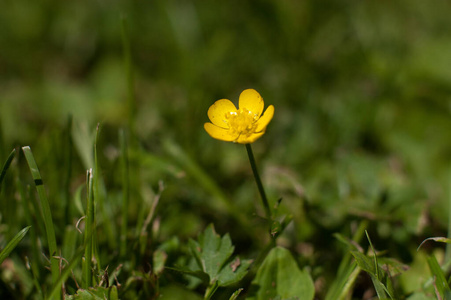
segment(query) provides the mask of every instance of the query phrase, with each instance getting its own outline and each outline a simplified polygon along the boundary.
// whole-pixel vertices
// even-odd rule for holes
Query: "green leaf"
[[[241,261],[238,257],[232,260],[231,259],[234,249],[229,235],[227,234],[221,238],[215,231],[213,226],[211,223],[203,233],[199,235],[198,242],[190,239],[189,246],[197,263],[198,269],[208,275],[210,285],[218,280],[219,286],[226,286],[237,282],[245,276],[249,267],[252,262],[251,260],[245,260]],[[194,272],[198,270],[190,270]]]
[[[167,258],[168,257],[167,253],[161,250],[158,249],[154,251],[153,256],[153,270],[154,274],[160,275],[163,272]]]
[[[359,267],[366,272],[371,275],[376,277],[376,271],[374,263],[372,259],[364,254],[358,251],[351,251],[351,253],[354,257]]]
[[[201,281],[207,284],[209,283],[210,279],[210,278],[207,273],[204,272],[200,270],[192,270],[187,268],[179,267],[165,267],[165,269],[176,271],[181,273],[199,278]]]
[[[2,263],[9,255],[17,245],[23,238],[26,234],[30,228],[32,226],[28,226],[15,235],[15,236],[6,246],[0,253],[0,266]]]
[[[297,263],[291,254],[287,249],[280,247],[275,247],[270,251],[260,267],[255,278],[252,283],[251,292],[252,296],[248,299],[256,300],[275,299],[290,299],[288,298],[306,300],[313,299],[314,295],[314,285],[309,273],[299,269]]]
[[[435,257],[435,256],[432,255],[428,257],[428,262],[431,272],[433,275],[435,279],[435,283],[434,284],[442,298],[443,299],[448,299],[450,298],[445,298],[445,294],[446,295],[450,292],[450,288],[446,279],[443,271],[439,265]]]
[[[339,233],[336,233],[332,235],[339,241],[347,246],[348,246],[349,249],[352,249],[356,251],[363,251],[363,249],[354,241],[344,236]]]
[[[65,298],[68,300],[106,300],[104,299],[113,300],[118,300],[118,294],[116,286],[112,286],[108,288],[101,287],[85,289],[79,289],[75,295],[69,296]]]
[[[223,268],[221,270],[218,276],[219,286],[227,286],[237,282],[241,280],[247,273],[249,267],[253,261],[251,260],[245,260],[241,261],[237,256],[233,261],[229,263]]]
[[[442,237],[431,237],[424,240],[423,241],[418,247],[417,250],[419,250],[424,243],[431,240],[437,242],[439,242],[451,244],[451,240],[450,238]]]
[[[351,253],[354,257],[359,267],[370,275],[375,289],[378,295],[379,299],[393,299],[394,292],[392,286],[391,280],[387,273],[383,271],[379,264],[377,262],[374,257],[372,258],[358,251],[351,251]]]

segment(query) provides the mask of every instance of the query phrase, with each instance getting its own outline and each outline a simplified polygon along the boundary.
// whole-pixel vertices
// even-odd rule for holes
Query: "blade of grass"
[[[159,202],[161,195],[164,190],[164,185],[162,181],[160,181],[159,184],[159,190],[157,194],[155,196],[153,200],[152,205],[146,218],[144,222],[143,223],[140,233],[138,237],[140,253],[141,256],[143,256],[145,252],[146,248],[147,241],[148,239],[152,240],[152,230],[148,230],[149,225],[153,222],[155,215],[156,208]]]
[[[14,159],[16,149],[13,149],[9,155],[3,166],[0,170],[0,202],[2,221],[3,222],[10,225],[10,229],[4,236],[5,239],[8,240],[13,238],[13,233],[18,231],[21,229],[20,225],[16,221],[17,217],[16,212],[17,212],[16,207],[14,201],[7,200],[7,198],[11,199],[13,190],[10,188],[12,184],[11,181],[5,180],[6,174],[11,164]]]
[[[39,196],[40,202],[41,211],[44,222],[49,250],[50,255],[52,282],[55,285],[57,281],[59,276],[59,270],[58,261],[52,257],[57,254],[57,246],[54,226],[49,203],[44,186],[42,178],[33,154],[29,145],[22,148],[26,159]]]
[[[15,236],[6,246],[0,253],[0,266],[4,260],[5,260],[18,244],[24,237],[28,231],[31,227],[32,226],[28,226],[23,229],[18,233]]]
[[[351,264],[352,256],[349,250],[344,256],[339,266],[336,279],[333,283],[331,287],[326,295],[326,300],[345,299],[350,291],[361,269],[354,263]],[[352,240],[357,243],[359,243],[363,236],[368,225],[368,221],[365,220],[360,223],[358,228],[354,234]]]
[[[64,163],[65,176],[64,181],[64,219],[66,223],[70,223],[69,217],[70,211],[70,187],[72,168],[72,159],[73,143],[71,134],[72,130],[72,116],[70,115],[67,121],[66,127],[63,133],[65,138],[65,141],[63,145]]]
[[[79,262],[82,256],[84,251],[81,247],[76,253],[72,259],[72,260],[64,269],[59,277],[57,281],[53,286],[49,294],[49,298],[54,297],[55,297],[58,292],[58,286],[59,288],[66,279],[67,279],[70,274],[72,270]]]
[[[15,155],[16,151],[16,149],[13,149],[11,153],[9,155],[7,159],[2,168],[0,175],[0,192],[1,190],[2,185],[1,185],[4,178],[6,174],[6,172],[10,166],[13,159]]]
[[[92,235],[94,228],[93,229],[94,217],[94,207],[93,184],[93,173],[92,169],[87,171],[87,204],[85,224],[84,241],[84,260],[82,268],[82,288],[86,289],[92,286],[92,267],[93,245],[93,235]]]
[[[98,123],[96,128],[96,132],[94,144],[94,162],[95,166],[93,172],[93,183],[92,189],[93,193],[92,206],[93,211],[92,212],[92,228],[94,231],[97,226],[96,209],[96,203],[101,203],[100,208],[101,206],[103,217],[104,215],[103,221],[104,220],[103,224],[109,234],[109,238],[112,235],[111,222],[105,221],[108,220],[104,205],[104,197],[100,197],[100,188],[101,184],[100,177],[100,170],[98,160],[98,153],[97,148],[99,136],[100,128],[100,123]],[[101,264],[100,257],[98,254],[98,250],[97,235],[93,233],[92,236],[93,250],[93,254],[97,263],[98,270],[101,270]]]
[[[450,292],[450,288],[447,281],[444,273],[437,261],[434,255],[432,255],[428,257],[427,261],[431,272],[435,278],[435,285],[438,291],[442,298],[443,300],[444,298],[446,293]]]
[[[5,146],[5,140],[3,130],[3,126],[1,120],[0,121],[0,157],[3,157],[7,154],[4,151],[6,147]]]
[[[365,229],[365,233],[371,249],[373,253],[374,265],[375,275],[376,279],[380,281],[382,276],[382,275],[379,268],[378,259],[377,257],[375,248],[374,248],[368,233]]]
[[[126,134],[124,130],[119,130],[119,137],[121,152],[120,160],[122,173],[122,212],[121,218],[122,216],[120,239],[120,256],[123,260],[126,254],[127,248],[127,233],[128,213],[129,191],[129,164],[127,146],[127,140]]]
[[[101,176],[100,168],[98,158],[98,153],[97,148],[101,126],[100,128],[100,122],[96,128],[96,133],[94,141],[94,155],[93,184],[93,193],[95,201],[95,207],[97,212],[97,207],[101,218],[100,222],[96,217],[94,220],[97,223],[101,222],[108,242],[109,247],[113,249],[117,249],[117,235],[113,226],[113,222],[110,222],[111,217],[110,217],[104,204],[104,201],[106,197],[106,191],[104,182]],[[97,262],[100,271],[100,259],[96,255]],[[97,249],[96,243],[95,239],[95,249]]]
[[[36,282],[40,276],[39,271],[42,266],[41,257],[41,253],[39,249],[39,243],[38,238],[36,232],[43,232],[45,226],[40,222],[41,218],[32,218],[32,213],[29,206],[33,204],[30,195],[30,187],[28,184],[26,192],[23,186],[20,182],[19,176],[16,176],[15,185],[18,191],[23,204],[25,220],[29,224],[35,225],[30,229],[31,253],[31,258],[30,265]],[[37,285],[41,294],[42,296],[42,292],[39,285]]]
[[[28,257],[26,257],[27,263],[29,265],[31,265],[31,273],[33,284],[38,294],[36,297],[38,300],[44,299],[44,294],[42,290],[41,286],[39,283],[39,274],[38,269],[33,267],[33,262],[28,261]],[[34,265],[36,265],[35,263]]]

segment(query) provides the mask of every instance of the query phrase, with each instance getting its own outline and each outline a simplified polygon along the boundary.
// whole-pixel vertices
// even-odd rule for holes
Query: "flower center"
[[[258,120],[258,116],[245,108],[241,108],[237,111],[231,112],[226,113],[225,118],[228,124],[229,128],[234,134],[238,133],[239,135],[243,134],[247,136],[251,135],[255,131],[256,125],[256,121]]]

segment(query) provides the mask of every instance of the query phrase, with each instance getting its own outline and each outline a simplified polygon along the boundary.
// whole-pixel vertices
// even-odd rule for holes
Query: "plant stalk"
[[[271,220],[272,218],[271,211],[268,200],[267,199],[265,191],[258,172],[257,167],[253,153],[252,148],[250,144],[246,144],[246,148],[251,166],[256,183],[260,194],[261,198],[265,211],[267,220]]]

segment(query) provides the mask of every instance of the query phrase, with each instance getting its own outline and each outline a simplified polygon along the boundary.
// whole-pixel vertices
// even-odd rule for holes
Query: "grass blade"
[[[87,204],[85,224],[84,241],[84,260],[82,268],[82,288],[86,289],[92,286],[92,266],[93,244],[93,237],[94,209],[93,183],[93,172],[91,168],[87,173]]]
[[[41,218],[32,218],[32,212],[30,208],[33,204],[30,193],[31,189],[30,185],[27,184],[26,191],[20,181],[18,176],[16,176],[15,183],[16,188],[19,192],[20,198],[23,204],[24,214],[27,224],[32,224],[33,226],[30,230],[29,235],[30,233],[31,255],[30,266],[36,283],[40,276],[39,270],[42,266],[42,262],[40,258],[42,257],[39,245],[38,237],[37,232],[45,232],[45,226],[42,222]],[[42,296],[42,291],[39,285],[35,283],[35,285]]]
[[[70,205],[71,201],[70,200],[70,187],[71,181],[72,167],[73,143],[71,134],[72,130],[72,117],[71,114],[68,118],[66,127],[63,132],[65,139],[63,146],[64,164],[64,168],[66,171],[64,175],[64,218],[65,222],[69,223]]]
[[[57,246],[54,227],[51,213],[50,206],[46,193],[41,175],[34,157],[30,147],[26,146],[22,148],[26,159],[39,196],[41,207],[47,238],[50,255],[52,282],[55,285],[57,281],[59,276],[59,270],[58,261],[52,257],[57,254]]]
[[[94,144],[94,163],[92,189],[93,193],[92,206],[92,228],[93,232],[91,234],[92,238],[93,251],[93,255],[97,264],[97,269],[101,271],[101,262],[98,249],[98,243],[97,236],[94,231],[97,227],[96,208],[98,202],[102,204],[98,206],[101,208],[103,217],[103,225],[108,235],[110,244],[113,244],[113,236],[114,236],[111,222],[107,222],[108,218],[104,203],[106,192],[104,186],[103,181],[100,180],[100,171],[98,159],[98,153],[97,148],[99,136],[100,128],[100,123],[98,123],[96,128],[96,132]],[[99,195],[102,190],[102,196]]]
[[[15,155],[16,151],[14,148],[8,157],[2,168],[0,175],[0,192],[1,190],[1,186],[2,182],[11,163]]]
[[[9,255],[18,244],[23,238],[31,227],[32,226],[28,226],[21,230],[6,246],[0,253],[0,266],[2,263]]]
[[[433,275],[435,279],[435,285],[442,299],[445,299],[445,294],[450,292],[450,288],[446,279],[443,271],[437,261],[435,257],[436,256],[430,255],[427,260],[430,270]]]
[[[122,197],[122,218],[120,236],[120,257],[125,258],[127,246],[127,233],[128,213],[129,191],[129,166],[127,146],[126,134],[123,129],[119,131],[119,136],[121,152],[121,158],[120,160],[122,172],[122,190],[123,188]]]
[[[352,263],[352,256],[349,250],[344,256],[339,266],[337,274],[336,279],[331,286],[326,295],[326,300],[345,299],[348,297],[348,293],[351,291],[357,277],[361,270],[356,264],[357,263]],[[357,245],[361,240],[368,226],[368,221],[365,220],[360,223],[358,228],[354,234],[352,240]],[[352,247],[352,244],[347,245]]]
[[[71,272],[74,267],[78,264],[80,259],[81,259],[83,253],[83,249],[79,249],[75,255],[72,259],[72,261],[66,266],[51,290],[48,298],[55,297],[58,292],[59,288],[66,279],[67,279]]]

